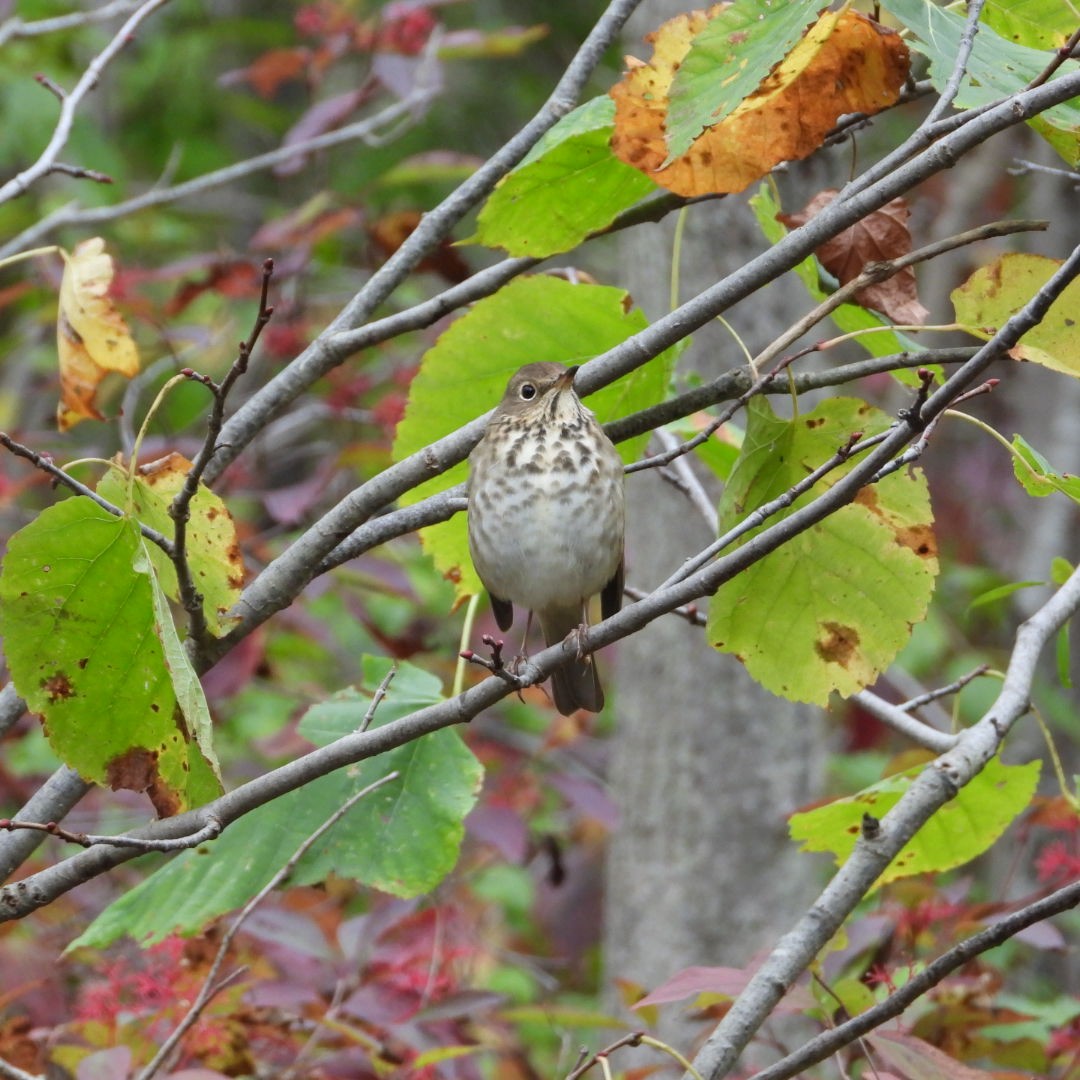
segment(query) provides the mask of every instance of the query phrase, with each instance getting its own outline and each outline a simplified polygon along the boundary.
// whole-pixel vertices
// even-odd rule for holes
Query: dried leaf
[[[79,244],[72,253],[62,252],[65,264],[60,290],[57,338],[60,365],[61,397],[57,417],[60,430],[64,432],[85,418],[104,419],[96,404],[97,388],[108,373],[115,372],[131,379],[139,370],[139,357],[127,324],[109,299],[108,293],[114,274],[113,260],[105,251],[105,241],[100,238],[91,238]]]
[[[784,160],[801,159],[814,152],[842,114],[855,112],[873,114],[896,101],[908,71],[909,52],[897,34],[854,12],[826,12],[773,71],[724,121],[702,133],[686,153],[666,167],[665,123],[672,80],[694,37],[720,9],[718,5],[707,13],[694,12],[671,19],[650,36],[655,52],[649,64],[629,57],[627,75],[610,90],[617,107],[612,147],[616,155],[671,191],[687,196],[740,191]]]
[[[912,242],[907,223],[910,213],[905,200],[900,197],[871,213],[814,251],[823,267],[843,284],[855,279],[870,263],[892,260],[911,252]],[[929,311],[918,301],[914,268],[908,267],[886,280],[859,290],[855,295],[856,302],[865,307],[880,312],[899,324],[924,324]],[[838,192],[834,189],[826,189],[815,195],[800,213],[778,215],[779,220],[793,228],[803,225],[830,204]]]
[[[368,232],[375,245],[387,258],[397,250],[420,223],[421,213],[416,210],[401,210],[386,214],[369,225]],[[468,266],[449,241],[443,241],[436,250],[419,262],[416,267],[416,272],[432,272],[438,274],[451,283],[463,282],[470,274]]]

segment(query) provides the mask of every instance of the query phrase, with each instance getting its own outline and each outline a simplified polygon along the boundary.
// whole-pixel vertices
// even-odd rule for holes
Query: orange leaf
[[[617,156],[668,189],[685,196],[741,191],[783,161],[805,158],[815,151],[843,113],[873,114],[896,101],[909,69],[909,53],[898,34],[855,12],[826,12],[753,92],[725,120],[702,133],[685,154],[661,169],[667,155],[664,127],[671,83],[696,34],[722,7],[718,5],[707,12],[694,12],[671,19],[646,39],[654,43],[654,56],[648,64],[628,57],[626,76],[609,91],[617,104],[612,147]]]
[[[898,197],[820,246],[815,252],[823,267],[844,284],[856,278],[870,263],[892,260],[911,252],[911,235],[907,224],[910,213],[905,199]],[[864,307],[880,312],[898,324],[922,325],[929,312],[918,300],[914,268],[908,267],[884,281],[860,289],[855,295],[855,301]],[[838,193],[835,189],[826,189],[816,194],[799,214],[777,214],[779,220],[792,227],[801,226],[828,206]]]
[[[105,251],[105,241],[99,237],[82,241],[71,254],[61,252],[66,263],[60,289],[57,339],[60,365],[61,399],[57,412],[58,426],[62,432],[86,418],[103,419],[96,403],[97,387],[108,373],[115,372],[131,379],[139,370],[138,353],[126,323],[109,298],[108,293],[114,274],[113,260]]]

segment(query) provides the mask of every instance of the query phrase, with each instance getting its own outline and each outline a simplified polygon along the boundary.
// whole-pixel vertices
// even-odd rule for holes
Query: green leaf
[[[1077,13],[1060,0],[987,0],[981,16],[982,23],[992,28],[1004,39],[1038,50],[1051,50],[1063,47],[1077,26]]]
[[[224,635],[236,620],[226,615],[239,598],[244,578],[244,569],[233,519],[220,496],[200,484],[190,504],[190,516],[187,528],[187,557],[193,579],[204,599],[203,608],[209,630],[216,636]],[[175,525],[167,510],[183,485],[192,463],[177,452],[137,469],[131,495],[131,507],[127,505],[127,472],[119,468],[112,468],[97,485],[97,492],[115,505],[128,509],[142,523],[171,539],[175,536]],[[180,599],[175,566],[162,549],[152,546],[150,556],[164,592],[173,600]]]
[[[397,462],[496,406],[511,375],[522,365],[539,359],[579,365],[644,329],[648,323],[641,311],[629,307],[626,292],[609,286],[577,285],[545,275],[519,279],[477,304],[450,326],[422,359],[420,370],[411,384],[405,414],[397,429],[392,455]],[[587,399],[587,403],[602,423],[658,403],[666,392],[675,353],[670,349],[641,368]],[[421,531],[422,542],[439,570],[454,582],[459,597],[477,593],[483,588],[469,560],[465,516],[458,515],[450,521]],[[468,468],[464,461],[442,475],[410,491],[402,500],[409,505],[466,480]],[[624,461],[633,460],[648,437],[642,436],[619,444]]]
[[[1062,557],[1059,556],[1052,559],[1051,568],[1051,580],[1054,584],[1059,586],[1064,585],[1075,569],[1070,562]]]
[[[1012,445],[1014,450],[1013,467],[1017,479],[1030,495],[1044,497],[1056,491],[1064,494],[1075,501],[1080,502],[1080,477],[1056,472],[1043,455],[1036,450],[1018,434],[1013,437]]]
[[[1042,74],[1053,57],[1050,53],[1001,36],[985,21],[979,29],[955,104],[962,108],[975,108],[1010,97],[1022,90]],[[930,77],[936,89],[942,90],[950,77],[959,51],[965,24],[964,14],[921,0],[886,0],[885,7],[921,39],[910,43],[930,59]],[[1054,107],[1027,121],[1071,167],[1080,164],[1080,104],[1070,101]],[[1051,81],[1066,74],[1069,69],[1066,64],[1051,76]],[[1068,18],[1063,6],[1059,5],[1059,18]]]
[[[1041,581],[1032,580],[1028,581],[1012,582],[988,590],[975,597],[967,607],[965,614],[975,609],[1008,597],[1018,591],[1035,586],[1046,585]]]
[[[135,554],[133,568],[136,573],[146,575],[150,582],[156,632],[162,644],[164,661],[170,673],[174,692],[188,729],[194,736],[198,749],[220,785],[221,779],[220,767],[213,748],[213,728],[208,706],[199,678],[180,640],[165,596],[154,568],[149,543],[139,534],[140,545]]]
[[[843,334],[872,330],[872,333],[860,333],[857,342],[872,356],[887,356],[906,351],[916,353],[924,350],[916,341],[887,328],[892,327],[888,320],[874,312],[854,304],[843,303],[829,317]],[[788,233],[787,227],[775,217],[781,209],[768,182],[763,182],[749,202],[761,230],[770,244],[775,244]],[[819,264],[814,256],[807,256],[794,269],[815,303],[822,303],[829,294],[821,285]],[[896,376],[903,380],[906,374],[901,370]]]
[[[788,699],[825,704],[833,690],[846,695],[874,682],[908,640],[912,625],[925,617],[938,568],[926,480],[919,469],[890,475],[877,484],[864,487],[855,501],[802,533],[722,586],[710,604],[707,632],[714,647],[737,655],[757,681],[771,691]],[[719,505],[722,533],[763,504],[781,495],[832,455],[858,430],[868,436],[887,429],[891,418],[857,399],[833,398],[789,422],[775,415],[766,400],[755,397],[748,408],[748,424],[742,452]],[[831,487],[853,466],[851,461],[837,469],[795,501],[788,514]],[[743,538],[743,543],[761,531],[759,527]]]
[[[681,156],[703,130],[725,120],[745,98],[755,91],[773,67],[787,55],[815,20],[822,5],[818,0],[794,0],[778,5],[772,0],[739,0],[714,16],[691,41],[689,50],[679,66],[672,83],[666,120],[669,162]]]
[[[500,182],[479,213],[477,233],[467,241],[505,249],[510,255],[540,258],[573,249],[591,234],[606,227],[623,211],[657,188],[647,176],[616,158],[608,145],[613,130],[614,102],[606,95],[586,103],[563,118],[520,165]]]
[[[70,947],[100,947],[124,935],[151,943],[172,933],[195,934],[206,922],[245,903],[263,887],[303,843],[351,795],[395,770],[401,775],[363,799],[302,858],[288,880],[293,884],[319,883],[333,873],[405,898],[431,891],[454,866],[464,831],[463,819],[475,803],[483,769],[455,731],[445,729],[328,775],[261,807],[232,824],[215,842],[182,854],[110,905]],[[360,727],[375,690],[391,665],[388,660],[364,657],[364,691],[347,690],[307,711],[300,731],[324,744]],[[379,727],[441,700],[439,681],[408,664],[402,664],[371,726]]]
[[[41,715],[50,744],[63,761],[93,783],[149,791],[160,814],[172,814],[213,797],[219,789],[207,780],[207,770],[191,768],[196,751],[187,740],[161,638],[172,620],[156,606],[141,536],[133,520],[112,516],[86,497],[76,496],[51,507],[11,538],[0,576],[0,622],[13,682],[33,712]],[[183,693],[190,704],[194,690],[188,685]]]
[[[956,797],[941,807],[894,859],[876,882],[874,888],[900,878],[927,872],[938,872],[958,867],[988,850],[1014,819],[1026,809],[1034,795],[1042,765],[1038,760],[1022,765],[1006,765],[995,757]],[[801,851],[832,853],[840,866],[853,852],[865,813],[880,819],[899,801],[925,766],[918,766],[885,779],[858,793],[791,816],[789,825],[792,838],[802,843]]]
[[[950,293],[957,319],[973,336],[988,341],[1007,320],[1030,301],[1061,265],[1061,261],[1033,254],[1009,253],[978,269],[960,286]],[[1080,378],[1080,334],[1076,333],[1080,308],[1080,278],[1071,282],[1053,303],[1040,323],[1025,334],[1010,352],[1014,358],[1034,362],[1064,374]]]

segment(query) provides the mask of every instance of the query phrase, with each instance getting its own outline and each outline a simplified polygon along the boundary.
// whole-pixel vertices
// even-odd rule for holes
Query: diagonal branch
[[[211,483],[270,420],[277,416],[311,385],[341,361],[323,345],[332,335],[361,326],[402,282],[426,254],[433,249],[468,212],[478,205],[559,119],[571,111],[593,71],[640,0],[611,0],[538,114],[437,207],[424,215],[419,225],[316,340],[302,354],[258,392],[230,420],[223,433],[222,445],[206,474]]]
[[[749,1080],[788,1080],[809,1067],[825,1059],[887,1021],[896,1017],[950,974],[976,957],[1001,945],[1026,928],[1080,905],[1080,882],[1074,882],[1041,899],[1026,906],[966,939],[933,961],[881,1003],[811,1040],[797,1051],[752,1076]]]

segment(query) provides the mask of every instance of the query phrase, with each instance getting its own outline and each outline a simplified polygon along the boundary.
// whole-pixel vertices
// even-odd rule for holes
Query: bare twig
[[[312,153],[352,142],[369,140],[385,127],[401,121],[405,117],[414,116],[434,97],[431,88],[418,87],[413,93],[370,117],[302,141],[291,143],[175,185],[153,188],[139,195],[108,206],[88,208],[66,205],[43,218],[0,247],[0,258],[36,246],[40,239],[63,227],[94,225],[132,215],[143,210],[197,196],[252,174]]]
[[[116,517],[125,517],[125,512],[76,479],[59,467],[46,455],[40,454],[15,440],[5,433],[0,431],[0,444],[17,456],[29,461],[37,468],[52,477],[55,482],[61,484],[77,494],[82,495],[90,499],[106,512]],[[172,541],[156,530],[140,523],[140,531],[143,536],[171,556],[173,551]]]
[[[17,17],[13,17],[0,24],[0,48],[12,39],[38,36],[80,27],[93,23],[103,21],[129,13],[139,7],[139,0],[114,0],[101,7],[60,16],[27,22]]]
[[[107,66],[133,38],[137,29],[153,13],[169,0],[146,0],[127,20],[112,39],[88,66],[74,87],[63,99],[59,116],[50,141],[34,163],[0,187],[0,205],[22,194],[36,181],[52,169],[69,138],[77,111],[83,100],[96,85]]]
[[[1042,85],[1049,80],[1067,59],[1075,58],[1075,53],[1080,42],[1080,27],[1076,28],[1065,45],[1055,51],[1055,55],[1040,74],[1028,84],[1027,89],[1033,88]]]
[[[180,599],[189,619],[189,636],[197,657],[205,649],[208,632],[203,606],[203,597],[195,584],[187,558],[187,531],[191,503],[197,492],[204,472],[215,451],[224,421],[224,413],[228,395],[237,381],[247,370],[250,358],[263,330],[272,317],[273,309],[268,302],[270,282],[274,267],[273,259],[264,261],[259,305],[252,328],[246,341],[239,344],[237,357],[220,384],[187,369],[183,372],[210,389],[213,401],[203,444],[184,480],[183,485],[170,504],[168,512],[175,526],[171,557],[177,576]]]
[[[149,1064],[139,1073],[138,1080],[151,1080],[163,1067],[185,1034],[197,1021],[209,1003],[225,984],[218,977],[232,943],[243,924],[259,904],[291,875],[302,858],[321,837],[339,821],[362,799],[399,776],[398,771],[393,771],[354,794],[310,835],[301,844],[294,853],[257,894],[248,901],[223,935],[217,952],[198,995],[182,1019],[161,1046]]]
[[[137,848],[140,852],[159,851],[177,851],[197,846],[220,835],[222,828],[221,822],[212,818],[200,830],[187,836],[170,839],[157,840],[121,835],[100,835],[73,832],[62,828],[54,821],[42,822],[5,818],[0,820],[0,830],[11,831],[34,831],[53,836],[88,849],[96,845]]]
[[[967,16],[952,70],[939,98],[924,121],[925,127],[930,127],[940,119],[950,107],[955,99],[967,71],[967,65],[973,49],[985,0],[967,0]]]
[[[394,664],[387,672],[374,692],[371,703],[357,731],[362,732],[368,730],[374,718],[376,712],[380,704],[385,697],[392,682],[397,673],[398,668]]]
[[[1080,904],[1080,882],[1074,882],[1038,901],[1034,902],[1007,916],[986,929],[966,939],[930,963],[881,1003],[813,1039],[794,1053],[752,1076],[749,1080],[788,1080],[886,1022],[902,1014],[904,1010],[953,972],[976,957],[1001,945],[1026,928]]]
[[[941,754],[955,746],[958,736],[945,733],[933,728],[914,718],[901,706],[893,705],[870,691],[864,690],[852,695],[849,700],[860,706],[883,723],[920,746]]]
[[[89,179],[97,183],[108,184],[114,183],[114,179],[105,173],[92,169],[72,165],[56,161],[49,169],[50,173],[67,175],[71,177]]]

